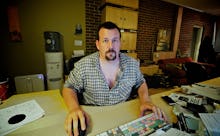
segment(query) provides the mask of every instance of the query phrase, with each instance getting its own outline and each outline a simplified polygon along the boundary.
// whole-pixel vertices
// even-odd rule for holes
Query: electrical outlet
[[[74,45],[77,46],[82,46],[82,40],[74,40]]]

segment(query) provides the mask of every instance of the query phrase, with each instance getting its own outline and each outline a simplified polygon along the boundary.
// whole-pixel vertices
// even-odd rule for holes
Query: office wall
[[[171,29],[171,32],[175,24],[177,11],[178,11],[178,6],[171,4],[158,0],[139,0],[139,13],[138,20],[137,45],[137,49],[136,51],[138,55],[138,57],[144,60],[142,64],[140,65],[147,65],[145,60],[150,60],[152,56],[152,47],[153,49],[156,43],[158,29]],[[86,52],[89,53],[96,51],[95,42],[95,38],[96,30],[99,24],[100,24],[101,16],[101,10],[100,12],[99,8],[101,5],[101,1],[86,0],[86,31],[87,29],[86,38]]]
[[[174,34],[177,15],[178,13],[178,6],[163,1],[157,0],[139,0],[139,12],[138,21],[139,19],[138,26],[137,51],[138,55],[138,57],[144,60],[144,62],[140,65],[147,65],[147,60],[153,60],[153,54],[151,54],[155,51],[157,43],[157,38],[159,29],[171,30],[171,36],[170,43],[171,49],[172,51],[173,38],[172,38]]]
[[[148,60],[152,60],[152,51],[156,45],[157,35],[158,29],[164,28],[165,29],[171,29],[173,35],[175,29],[176,21],[178,10],[178,6],[173,4],[167,3],[163,1],[157,0],[139,0],[138,33],[137,44],[137,48],[136,52],[138,53],[138,57],[143,60],[141,64],[143,66],[147,65]],[[192,40],[192,31],[194,25],[200,25],[204,26],[204,34],[212,36],[213,16],[188,9],[184,8],[183,13],[183,18],[180,33],[180,39],[179,43],[178,48],[186,57],[189,53]],[[97,49],[94,45],[96,29],[100,23],[96,21],[100,19],[101,11],[97,9],[100,7],[100,2],[90,0],[86,0],[86,30],[88,30],[86,34],[86,52],[89,53],[93,52]],[[95,20],[92,19],[95,18]]]
[[[184,7],[183,12],[182,24],[181,26],[179,43],[178,48],[183,56],[190,56],[191,49],[191,45],[193,32],[193,27],[196,26],[203,27],[203,39],[205,36],[209,36],[211,37],[213,36],[213,32],[214,18],[216,17],[206,14],[207,13],[202,13],[185,8]]]
[[[2,48],[4,51],[4,66],[6,70],[9,74],[14,76],[19,75],[24,75],[28,74],[41,73],[45,74],[46,69],[45,64],[44,52],[45,52],[43,33],[45,31],[56,31],[62,34],[63,37],[64,55],[65,58],[70,58],[74,49],[85,49],[85,0],[62,0],[64,1],[56,0],[21,0],[16,3],[18,7],[19,13],[20,25],[22,37],[22,42],[16,42],[18,43],[10,42],[5,42]],[[82,25],[83,33],[80,35],[75,35],[75,27],[78,23]],[[83,40],[83,46],[74,46],[74,40]],[[7,15],[5,19],[7,20]],[[7,32],[4,34],[7,35]]]
[[[86,54],[90,54],[96,51],[97,51],[95,43],[96,39],[96,35],[98,26],[101,24],[101,10],[100,12],[99,8],[101,5],[102,0],[86,0],[86,20],[85,18],[86,22]]]
[[[6,8],[3,7],[1,3],[1,12],[0,16],[4,19],[0,21],[1,27],[0,32],[1,36],[0,53],[1,63],[0,72],[5,72],[11,75],[21,75],[39,73],[45,73],[44,46],[43,32],[48,30],[57,31],[63,35],[64,41],[64,52],[65,58],[70,58],[73,49],[86,49],[86,53],[88,54],[96,51],[95,42],[96,29],[100,23],[101,17],[101,11],[98,10],[102,0],[65,0],[61,1],[55,0],[18,0],[19,13],[20,19],[21,30],[23,41],[19,43],[11,43],[7,41],[7,21]],[[151,60],[151,54],[153,45],[156,43],[157,31],[158,28],[172,28],[175,24],[176,13],[178,6],[157,0],[140,0],[140,8],[141,12],[139,15],[137,51],[139,57],[145,61]],[[209,23],[210,15],[204,15],[198,12],[184,9],[184,19],[182,24],[186,24],[181,28],[180,37],[179,49],[183,51],[187,54],[190,45],[192,34],[191,36],[192,25],[201,24],[205,24],[205,28],[204,30],[210,33],[211,27]],[[74,35],[74,28],[77,23],[82,23],[83,33],[82,35]],[[74,39],[83,39],[83,47],[78,47],[74,46]],[[140,65],[147,65],[145,62]],[[158,11],[156,15],[154,11]]]

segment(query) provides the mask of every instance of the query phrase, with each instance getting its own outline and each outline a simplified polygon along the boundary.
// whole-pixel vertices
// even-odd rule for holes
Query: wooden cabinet
[[[134,58],[134,59],[138,59],[137,54],[138,53],[133,52],[131,53],[126,53],[127,55]]]
[[[123,6],[128,7],[135,9],[138,9],[139,5],[139,0],[103,0],[103,3],[110,3]]]
[[[137,11],[139,3],[138,0],[103,0],[104,3],[103,4],[101,20],[103,22],[110,21],[116,24],[121,30],[121,50],[125,50],[128,52],[127,54],[132,57],[137,59],[137,54],[135,53],[136,47],[137,34],[138,24],[138,11]]]
[[[121,35],[121,50],[136,50],[136,45],[137,33],[131,32],[122,32]]]
[[[102,22],[109,21],[111,21],[115,23],[122,29],[128,29],[137,30],[138,18],[138,13],[137,11],[125,9],[119,8],[108,6],[106,6],[103,10],[102,18]]]

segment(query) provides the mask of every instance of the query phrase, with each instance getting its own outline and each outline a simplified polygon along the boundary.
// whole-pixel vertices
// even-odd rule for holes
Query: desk
[[[96,134],[112,128],[114,128],[120,125],[124,124],[140,117],[140,111],[139,107],[140,107],[139,99],[135,99],[129,101],[112,106],[98,107],[93,107],[83,106],[84,110],[88,113],[89,113],[92,120],[91,122],[92,124],[92,130],[88,130],[92,133],[89,134],[89,136],[93,136]],[[179,91],[180,89],[181,88],[177,88],[166,92],[157,94],[151,96],[151,98],[154,104],[155,104],[163,110],[164,110],[165,114],[168,115],[168,120],[169,122],[173,122],[177,120],[175,115],[173,114],[172,110],[172,106],[170,106],[164,102],[161,98],[162,95],[167,95],[173,92]]]
[[[20,128],[13,132],[7,135],[8,136],[51,136],[49,135],[58,136],[65,136],[66,134],[64,127],[64,121],[67,113],[67,109],[61,96],[59,90],[53,90],[49,91],[45,91],[32,93],[15,95],[11,97],[7,100],[1,105],[0,104],[0,109],[3,108],[33,99],[35,99],[39,104],[45,111],[45,116]],[[89,136],[93,136],[98,133],[102,132],[111,128],[114,128],[118,126],[126,123],[139,117],[139,104],[140,104],[138,99],[134,99],[126,102],[111,106],[98,107],[94,106],[81,106],[90,116],[91,122],[91,126],[88,131],[90,131]],[[151,96],[152,102],[162,109],[168,117],[168,122],[175,122],[176,118],[172,111],[172,107],[165,103],[161,98],[162,95],[168,95],[173,92],[181,90],[180,88],[176,88],[162,93],[159,93]],[[214,79],[203,82],[204,83],[215,85],[220,85],[220,77]]]
[[[67,109],[61,96],[59,90],[53,90],[49,91],[45,91],[25,94],[14,95],[4,102],[4,104],[0,105],[0,108],[3,108],[30,100],[34,98],[45,111],[45,116],[20,128],[13,132],[7,135],[10,136],[18,136],[16,135],[23,136],[47,136],[51,135],[56,136],[64,136],[66,133],[64,129],[64,121],[67,113]],[[90,132],[88,136],[93,136],[98,133],[102,132],[111,128],[117,127],[119,125],[126,123],[139,117],[140,112],[139,107],[139,99],[135,99],[130,101],[111,106],[103,106],[105,107],[97,106],[81,106],[90,116],[91,122],[91,126],[88,131]],[[160,95],[165,95],[178,90],[179,89],[173,89],[173,90],[151,96],[152,101],[156,104],[162,109],[164,110],[167,115],[172,114],[172,107],[168,105],[160,99]],[[176,117],[173,115],[169,117],[169,121],[172,121]]]
[[[67,109],[63,100],[60,94],[59,90],[53,90],[49,91],[46,91],[30,93],[22,94],[15,95],[6,100],[3,104],[0,105],[0,109],[17,104],[30,100],[35,99],[38,103],[44,110],[45,112],[45,116],[37,120],[32,122],[25,125],[13,132],[8,134],[7,136],[65,136],[64,123],[65,118],[67,113]]]

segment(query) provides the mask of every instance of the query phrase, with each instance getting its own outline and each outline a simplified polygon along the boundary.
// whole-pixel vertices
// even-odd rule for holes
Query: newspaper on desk
[[[2,109],[0,109],[0,136],[3,136],[13,131],[28,123],[38,119],[42,117],[45,113],[43,109],[40,106],[35,100],[31,100],[26,102],[12,106]]]

